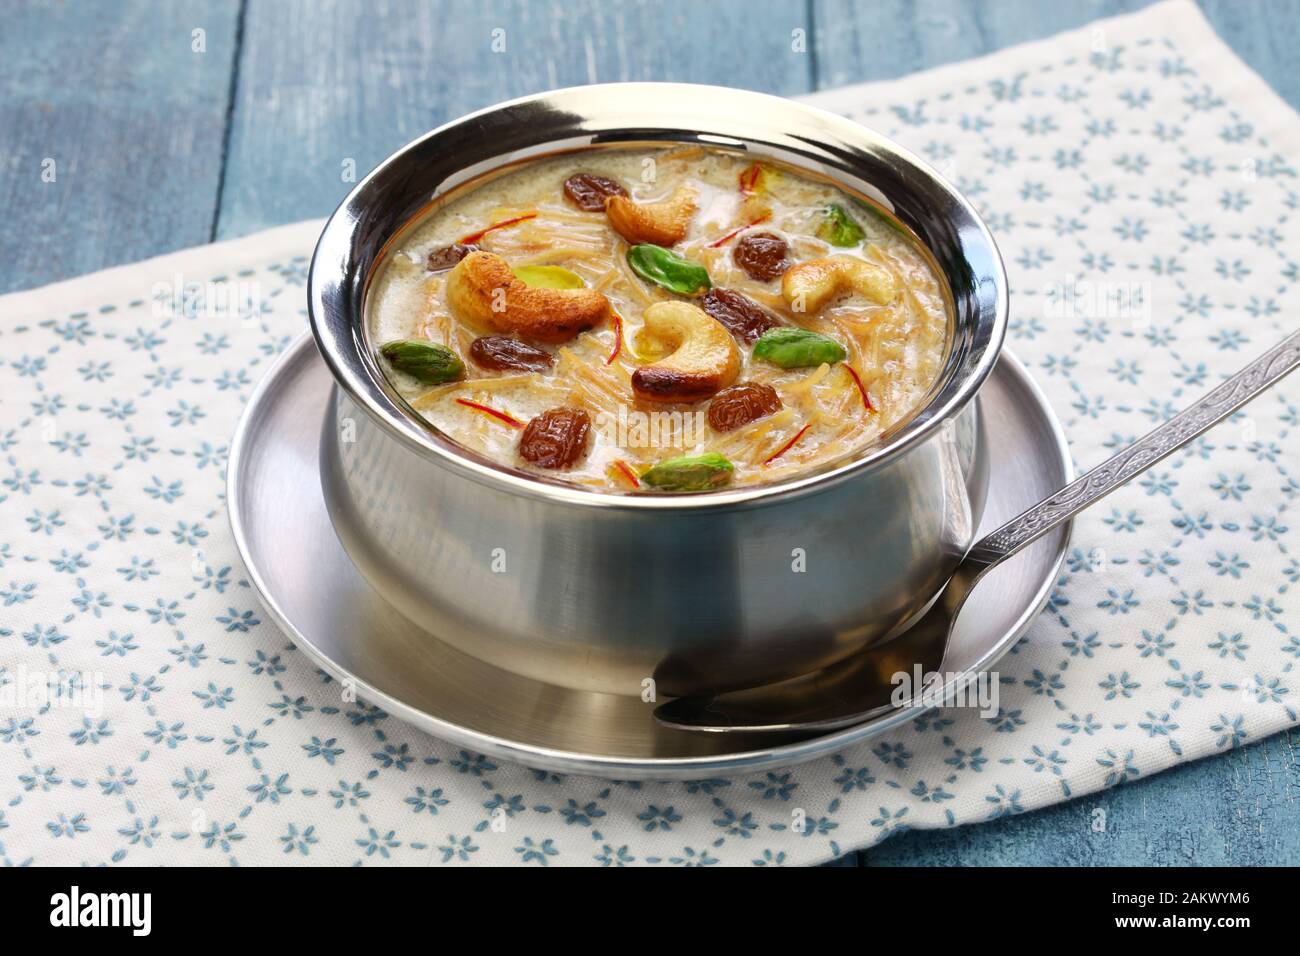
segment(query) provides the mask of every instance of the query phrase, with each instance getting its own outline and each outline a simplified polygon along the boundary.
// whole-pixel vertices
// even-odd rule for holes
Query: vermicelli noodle
[[[408,374],[398,360],[383,363],[393,383],[417,412],[451,439],[505,465],[615,494],[634,492],[650,468],[672,459],[713,453],[727,459],[732,486],[780,481],[865,449],[918,409],[938,375],[951,332],[947,293],[926,252],[895,219],[833,186],[747,155],[697,147],[658,149],[608,149],[539,160],[460,192],[413,227],[388,255],[367,298],[367,322],[372,346],[411,341],[443,346],[459,360],[453,381]],[[645,369],[672,371],[686,348],[651,331],[644,316],[664,303],[711,304],[666,282],[652,281],[628,258],[632,244],[616,229],[615,204],[623,201],[625,216],[664,215],[682,185],[695,204],[682,237],[655,253],[670,272],[704,268],[713,289],[742,295],[768,326],[819,334],[806,364],[785,367],[792,351],[768,348],[780,336],[746,334],[705,308],[732,335],[737,365],[721,368],[715,386],[679,401],[649,396]],[[499,326],[494,312],[475,317],[453,293],[461,273],[431,267],[430,256],[478,233],[470,262],[489,252],[515,269],[522,288],[558,289],[548,302],[577,289],[574,302],[603,294],[609,307],[600,320],[566,338]],[[540,466],[521,452],[522,426],[559,407],[585,412],[593,426],[571,462],[560,468]],[[818,310],[802,310],[786,285],[789,270],[811,262],[836,266],[841,256],[869,266],[886,294],[848,283]],[[773,389],[781,407],[726,432],[705,422],[713,397],[734,384]],[[582,172],[620,185],[626,196],[602,211],[585,211],[566,198],[565,181]],[[505,335],[531,347],[528,371],[479,365],[476,340]],[[771,279],[738,251],[766,256],[765,240],[786,251]],[[526,318],[542,323],[556,319],[543,310]],[[512,319],[505,304],[500,322]]]

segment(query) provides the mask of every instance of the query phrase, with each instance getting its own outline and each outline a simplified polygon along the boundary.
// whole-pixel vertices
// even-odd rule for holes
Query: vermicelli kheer
[[[712,490],[723,486],[775,482],[863,449],[918,407],[941,369],[949,331],[947,296],[927,256],[907,231],[883,211],[784,167],[727,152],[685,146],[677,149],[597,151],[536,161],[471,189],[436,209],[389,254],[367,303],[370,339],[392,384],[419,414],[455,441],[501,463],[611,493]]]

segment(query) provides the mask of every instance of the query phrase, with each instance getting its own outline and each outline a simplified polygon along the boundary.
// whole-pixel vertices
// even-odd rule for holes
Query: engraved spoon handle
[[[1300,331],[1297,331],[1177,415],[1056,493],[1011,520],[976,543],[965,560],[975,565],[988,567],[1010,556],[1150,467],[1244,405],[1300,365]]]

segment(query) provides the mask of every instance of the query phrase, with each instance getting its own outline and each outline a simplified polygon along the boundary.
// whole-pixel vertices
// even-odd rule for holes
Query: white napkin
[[[319,223],[303,223],[0,299],[0,781],[0,863],[268,863],[777,864],[821,861],[910,827],[944,827],[1026,811],[1261,738],[1297,722],[1296,558],[1291,555],[1300,381],[1286,384],[1078,520],[1069,564],[1047,611],[1001,665],[1001,712],[942,711],[837,757],[751,778],[637,785],[547,774],[461,751],[340,696],[270,622],[248,585],[228,533],[221,491],[228,438],[253,383],[304,322],[305,267]],[[1300,153],[1300,119],[1215,37],[1192,4],[1181,1],[896,82],[830,91],[810,98],[894,136],[941,168],[979,205],[998,237],[1013,281],[1011,348],[1027,361],[1065,423],[1080,466],[1095,464],[1280,339],[1296,310],[1297,176],[1287,157]],[[81,677],[76,695],[41,706],[32,684],[59,672]],[[243,322],[215,299],[251,295],[264,314]],[[1121,297],[1096,309],[1087,297],[1099,291]]]

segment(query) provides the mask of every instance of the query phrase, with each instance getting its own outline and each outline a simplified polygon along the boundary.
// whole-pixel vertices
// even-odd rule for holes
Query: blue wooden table
[[[0,235],[0,292],[30,287],[136,259],[330,212],[347,190],[346,171],[362,173],[403,143],[451,117],[506,98],[553,87],[614,80],[671,80],[715,83],[793,95],[846,83],[897,77],[916,70],[979,55],[1144,6],[1146,0],[797,0],[551,0],[454,0],[373,3],[368,0],[120,0],[83,4],[8,0],[0,33],[0,205],[7,221]],[[1264,864],[1300,862],[1300,734],[1291,732],[1092,797],[1027,815],[955,830],[906,834],[844,863],[848,865],[975,864]],[[1292,104],[1300,106],[1300,0],[1202,0],[1203,10],[1226,41]],[[1108,832],[1092,833],[1092,810],[1106,809]],[[51,158],[59,174],[52,184],[40,175]],[[794,30],[804,30],[803,50],[791,49]]]

